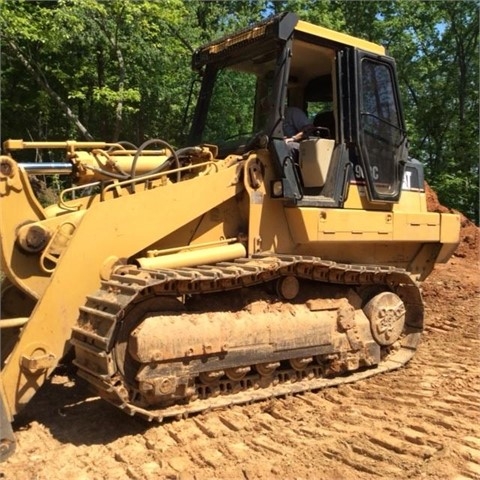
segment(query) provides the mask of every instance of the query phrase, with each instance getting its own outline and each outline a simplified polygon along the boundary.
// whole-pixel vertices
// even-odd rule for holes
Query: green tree
[[[271,1],[137,0],[66,0],[34,1],[11,0],[2,3],[0,14],[1,44],[1,113],[2,137],[37,139],[94,138],[98,140],[128,140],[138,145],[147,139],[162,138],[176,145],[184,142],[199,85],[197,74],[190,69],[190,54],[202,44],[273,14],[293,10],[302,19],[385,45],[389,53],[396,59],[410,141],[410,153],[425,164],[427,181],[436,189],[442,202],[461,211],[478,222],[478,116],[478,81],[479,63],[478,46],[479,14],[477,1],[443,1],[399,0],[371,1],[285,0]]]
[[[160,3],[144,1],[134,2],[119,0],[100,2],[93,0],[59,0],[54,2],[8,2],[2,11],[2,69],[5,78],[2,95],[3,112],[7,107],[18,108],[22,101],[15,94],[16,89],[35,93],[29,103],[31,116],[44,118],[44,124],[35,126],[31,122],[15,121],[15,116],[3,116],[3,133],[12,131],[22,132],[22,125],[29,125],[30,135],[36,138],[75,136],[75,129],[87,138],[94,137],[114,141],[122,137],[135,142],[161,134],[174,136],[178,129],[177,113],[181,109],[185,92],[174,92],[179,85],[187,85],[190,77],[189,57],[191,50],[176,32],[182,30],[186,12],[181,0],[170,0]],[[162,119],[162,132],[157,123],[151,121],[146,129],[139,127],[152,112]],[[59,111],[68,118],[58,122]],[[14,80],[23,69],[19,82]],[[4,99],[12,99],[5,106]]]

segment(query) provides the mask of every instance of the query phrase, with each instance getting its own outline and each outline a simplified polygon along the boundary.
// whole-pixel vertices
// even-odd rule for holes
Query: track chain
[[[423,327],[423,304],[419,288],[406,270],[392,267],[342,264],[309,256],[259,254],[246,259],[188,268],[149,270],[131,266],[121,267],[108,281],[103,281],[99,290],[87,298],[86,305],[81,307],[78,324],[73,330],[71,342],[75,347],[77,355],[74,363],[79,369],[78,374],[89,382],[100,396],[131,415],[139,415],[150,421],[155,420],[160,422],[169,417],[182,418],[212,409],[305,392],[357,381],[377,374],[396,369],[408,362],[414,355]],[[176,297],[181,295],[218,292],[257,285],[289,275],[325,283],[358,286],[385,286],[399,296],[403,301],[407,310],[406,331],[399,348],[390,354],[376,367],[332,378],[322,378],[311,368],[282,378],[276,378],[263,388],[259,388],[260,382],[247,382],[245,389],[231,393],[218,393],[186,403],[153,410],[136,405],[129,400],[129,395],[117,370],[112,352],[118,327],[130,305],[134,304],[151,295]]]

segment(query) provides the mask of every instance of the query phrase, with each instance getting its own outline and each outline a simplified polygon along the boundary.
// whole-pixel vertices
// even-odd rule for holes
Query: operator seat
[[[320,112],[315,115],[313,122],[314,126],[325,130],[325,135],[322,134],[322,130],[320,131],[323,138],[327,138],[334,139],[335,137],[335,120],[334,116],[333,111],[326,111],[324,112]]]

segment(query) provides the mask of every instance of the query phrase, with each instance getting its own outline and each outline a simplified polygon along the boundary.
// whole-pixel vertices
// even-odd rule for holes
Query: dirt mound
[[[453,256],[471,259],[475,261],[479,260],[480,244],[480,228],[475,225],[472,221],[459,212],[444,206],[439,201],[436,192],[425,182],[425,188],[427,203],[427,209],[432,212],[447,213],[458,213],[461,218],[460,243]]]
[[[427,207],[428,211],[432,212],[445,213],[451,213],[455,211],[440,204],[437,194],[429,185],[429,184],[425,182],[424,187],[425,187],[425,191],[427,203]]]
[[[476,226],[470,221],[463,216],[461,223],[461,238],[460,243],[453,256],[466,258],[468,259],[479,260],[480,244],[480,228]]]

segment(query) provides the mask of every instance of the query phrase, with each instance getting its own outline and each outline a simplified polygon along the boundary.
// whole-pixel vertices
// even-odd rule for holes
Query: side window
[[[367,59],[362,60],[362,89],[363,113],[371,114],[387,122],[393,126],[400,128],[398,111],[395,96],[393,89],[393,83],[390,69],[387,65]]]
[[[406,141],[396,91],[394,71],[391,65],[364,57],[361,61],[360,129],[361,133],[361,146],[364,169],[368,169],[365,176],[370,177],[370,186],[374,200],[380,200],[396,199],[400,193],[400,180],[403,163],[406,159]]]

